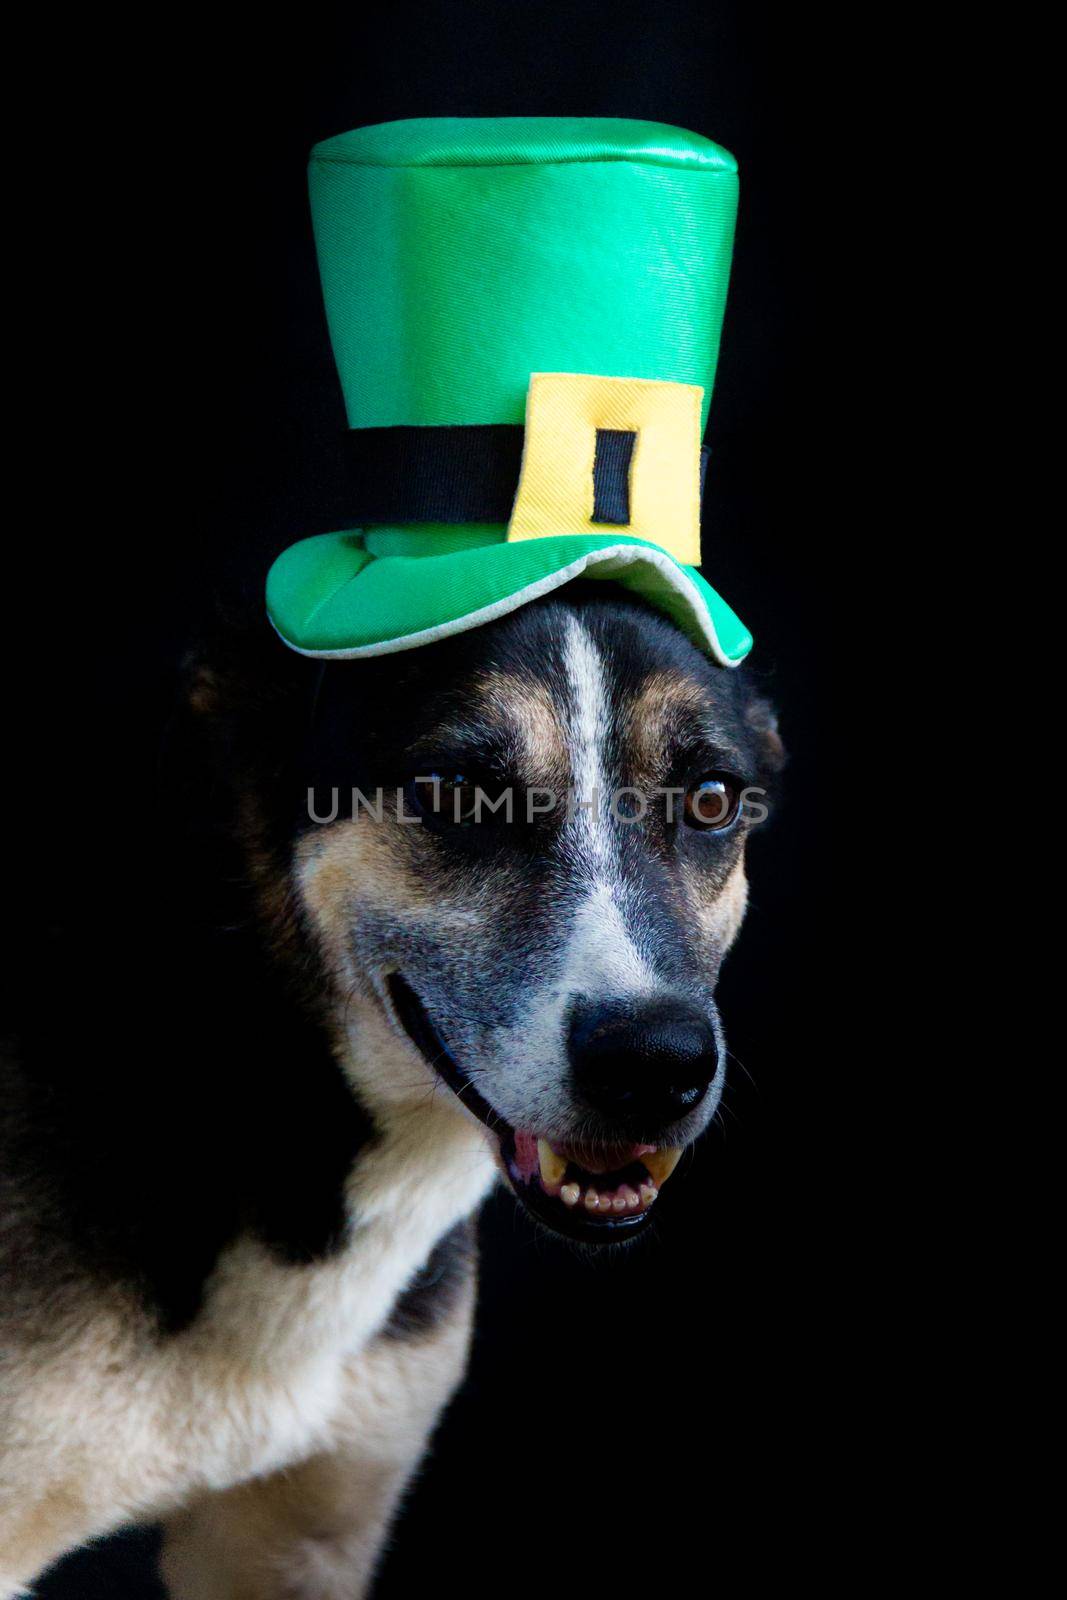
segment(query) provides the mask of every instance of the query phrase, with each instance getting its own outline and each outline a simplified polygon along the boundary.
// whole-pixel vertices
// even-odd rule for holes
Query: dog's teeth
[[[599,1209],[600,1201],[597,1191],[592,1188],[588,1188],[585,1194],[584,1203],[588,1210],[593,1211]]]
[[[623,1201],[623,1205],[628,1209],[634,1209],[640,1206],[640,1198],[637,1192],[631,1186],[625,1185],[619,1190],[619,1196]]]
[[[574,1182],[563,1185],[560,1191],[560,1197],[567,1206],[572,1207],[577,1203],[581,1195],[580,1185]]]
[[[680,1146],[655,1151],[642,1156],[642,1162],[657,1188],[663,1186],[674,1170],[682,1154]]]
[[[628,1202],[626,1196],[622,1191],[617,1191],[611,1203],[615,1212],[621,1212],[627,1209]]]
[[[559,1156],[545,1139],[539,1138],[537,1144],[541,1177],[544,1186],[550,1188],[560,1184],[566,1171],[567,1163],[565,1159]]]
[[[658,1191],[654,1186],[647,1183],[641,1183],[639,1192],[640,1202],[646,1206],[650,1205],[657,1197]]]

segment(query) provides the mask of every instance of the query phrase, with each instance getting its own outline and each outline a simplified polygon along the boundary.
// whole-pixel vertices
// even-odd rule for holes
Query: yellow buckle
[[[508,541],[569,535],[610,534],[613,525],[592,521],[594,502],[593,474],[597,429],[629,431],[636,435],[629,473],[630,522],[618,526],[621,533],[658,544],[683,565],[700,564],[700,454],[702,387],[677,382],[555,373],[535,373],[531,377],[527,399],[524,450],[519,486],[507,535]]]

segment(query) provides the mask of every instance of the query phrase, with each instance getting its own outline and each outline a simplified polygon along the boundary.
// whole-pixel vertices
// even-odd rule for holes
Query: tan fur
[[[350,1383],[351,1364],[378,1334],[395,1301],[442,1234],[477,1205],[496,1173],[486,1141],[449,1096],[435,1096],[431,1077],[381,1018],[377,1032],[366,1017],[379,1082],[393,1090],[379,1101],[380,1140],[362,1156],[349,1183],[349,1206],[357,1224],[347,1247],[331,1259],[306,1266],[285,1265],[251,1237],[241,1238],[223,1254],[208,1286],[205,1311],[186,1331],[161,1342],[145,1315],[118,1297],[82,1288],[76,1315],[66,1314],[58,1331],[26,1329],[19,1348],[7,1352],[4,1481],[0,1497],[0,1596],[7,1600],[62,1551],[130,1521],[152,1520],[197,1494],[226,1488],[331,1447]],[[367,1075],[353,1062],[347,1069],[363,1083]]]
[[[332,949],[347,940],[350,914],[355,895],[361,905],[399,916],[424,913],[434,907],[433,885],[409,869],[397,825],[386,818],[381,824],[368,814],[313,829],[302,838],[297,846],[296,863],[300,894],[324,948]]]
[[[435,871],[433,853],[417,849],[418,871],[396,824],[388,821],[380,823],[368,815],[316,828],[299,842],[296,854],[296,875],[300,898],[342,1001],[337,1011],[353,1050],[360,1039],[358,1085],[372,1106],[381,1092],[387,1101],[404,1100],[416,1109],[437,1082],[421,1060],[411,1056],[407,1070],[397,1074],[393,1066],[395,1035],[383,1018],[381,1003],[353,958],[351,933],[355,911],[382,911],[394,923],[431,927],[437,938],[461,941],[497,910],[501,883],[486,882],[480,889],[465,882],[458,897],[444,875]],[[389,1064],[385,1074],[376,1071],[380,1059]],[[412,833],[418,837],[422,830],[412,825]]]
[[[567,770],[568,754],[565,733],[559,711],[545,683],[511,674],[499,672],[484,675],[479,679],[476,691],[478,701],[484,709],[485,721],[499,723],[517,736],[519,761],[525,779],[529,784],[551,783]]]
[[[688,915],[709,953],[719,960],[732,945],[740,929],[747,905],[748,889],[743,851],[722,887],[709,898],[706,877],[701,872],[683,870],[682,878]]]
[[[687,677],[663,671],[650,675],[630,705],[626,725],[627,746],[636,786],[651,789],[661,782],[664,757],[671,731],[684,716],[699,717],[706,709],[706,697],[700,686]]]
[[[218,1259],[200,1316],[184,1331],[163,1339],[132,1294],[74,1281],[60,1287],[38,1325],[20,1327],[0,1381],[5,1478],[0,1479],[0,1600],[7,1600],[64,1550],[129,1522],[168,1518],[165,1567],[174,1600],[347,1600],[364,1594],[388,1523],[441,1407],[460,1379],[469,1331],[471,1293],[432,1338],[386,1341],[381,1331],[398,1297],[446,1230],[476,1207],[495,1179],[488,1139],[389,1018],[382,972],[363,966],[353,946],[360,915],[381,916],[404,932],[423,927],[438,943],[462,950],[501,918],[511,867],[454,885],[422,828],[398,826],[389,795],[384,822],[368,816],[309,829],[290,863],[273,860],[255,799],[246,799],[243,820],[248,862],[277,954],[298,956],[308,924],[325,958],[332,992],[322,995],[339,1061],[374,1118],[380,1137],[362,1151],[347,1184],[351,1237],[336,1255],[309,1265],[285,1264],[250,1234],[236,1239]],[[549,1129],[563,1099],[560,1043],[567,993],[653,995],[659,981],[626,928],[609,832],[579,814],[570,857],[584,876],[585,899],[573,923],[564,982],[541,977],[531,957],[528,1008],[499,1036],[497,1078],[485,1080],[494,1107],[517,1122],[537,1114]],[[571,650],[576,706],[570,724],[545,685],[513,674],[483,673],[470,699],[479,723],[505,730],[523,781],[559,790],[572,781],[583,799],[604,787],[601,747],[610,721],[601,660],[577,627]],[[699,686],[666,670],[649,679],[627,713],[628,758],[635,784],[659,785],[673,727],[705,710]],[[698,947],[712,973],[740,927],[747,894],[742,850],[729,873],[683,866],[678,890]],[[206,705],[214,687],[207,678],[197,688]]]
[[[65,1486],[47,1489],[43,1494],[36,1494],[26,1486],[14,1482],[0,1491],[0,1528],[3,1532],[3,1542],[0,1548],[0,1596],[6,1597],[29,1592],[21,1586],[71,1546],[94,1531],[88,1508],[76,1490]]]
[[[457,1387],[466,1363],[474,1296],[471,1284],[447,1322],[430,1337],[409,1341],[378,1340],[345,1367],[342,1394],[332,1420],[327,1447],[298,1465],[197,1502],[168,1522],[162,1568],[174,1600],[292,1600],[296,1596],[327,1600],[358,1600],[370,1583],[389,1524],[443,1406]]]

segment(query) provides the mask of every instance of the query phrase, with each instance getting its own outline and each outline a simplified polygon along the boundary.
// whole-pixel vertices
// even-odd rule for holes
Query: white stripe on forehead
[[[571,705],[567,727],[567,739],[575,801],[575,807],[571,827],[582,835],[582,845],[589,855],[589,868],[594,871],[607,867],[610,855],[610,843],[604,817],[609,795],[605,753],[610,724],[609,692],[602,659],[593,639],[574,614],[567,618],[567,631],[564,643],[564,668],[571,691]],[[583,802],[592,803],[592,809],[581,808]]]
[[[575,865],[589,883],[589,893],[576,915],[566,962],[566,975],[574,990],[591,997],[599,993],[634,994],[656,988],[656,979],[629,932],[624,911],[626,892],[619,858],[620,838],[610,819],[610,807],[614,778],[608,767],[607,755],[612,716],[609,683],[602,656],[588,630],[571,614],[564,643],[564,668],[572,693],[566,733],[575,799],[574,813],[566,828]],[[581,802],[595,801],[595,805],[582,807]]]

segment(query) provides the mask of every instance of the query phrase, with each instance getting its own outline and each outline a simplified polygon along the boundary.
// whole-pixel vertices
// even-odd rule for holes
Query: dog
[[[93,1053],[15,1040],[5,1053],[0,1264],[3,1420],[0,1471],[0,1596],[21,1595],[65,1551],[131,1522],[163,1522],[162,1575],[174,1600],[347,1600],[368,1590],[391,1518],[465,1366],[476,1286],[472,1217],[499,1179],[542,1227],[590,1249],[619,1247],[645,1230],[681,1152],[709,1127],[722,1093],[727,1053],[713,990],[746,908],[746,838],[766,814],[783,753],[773,712],[744,671],[721,669],[645,603],[594,582],[576,584],[479,628],[415,650],[354,662],[317,662],[286,651],[264,623],[224,630],[222,645],[194,660],[169,748],[170,866],[185,907],[141,957],[143,979],[95,997],[110,1031]]]

